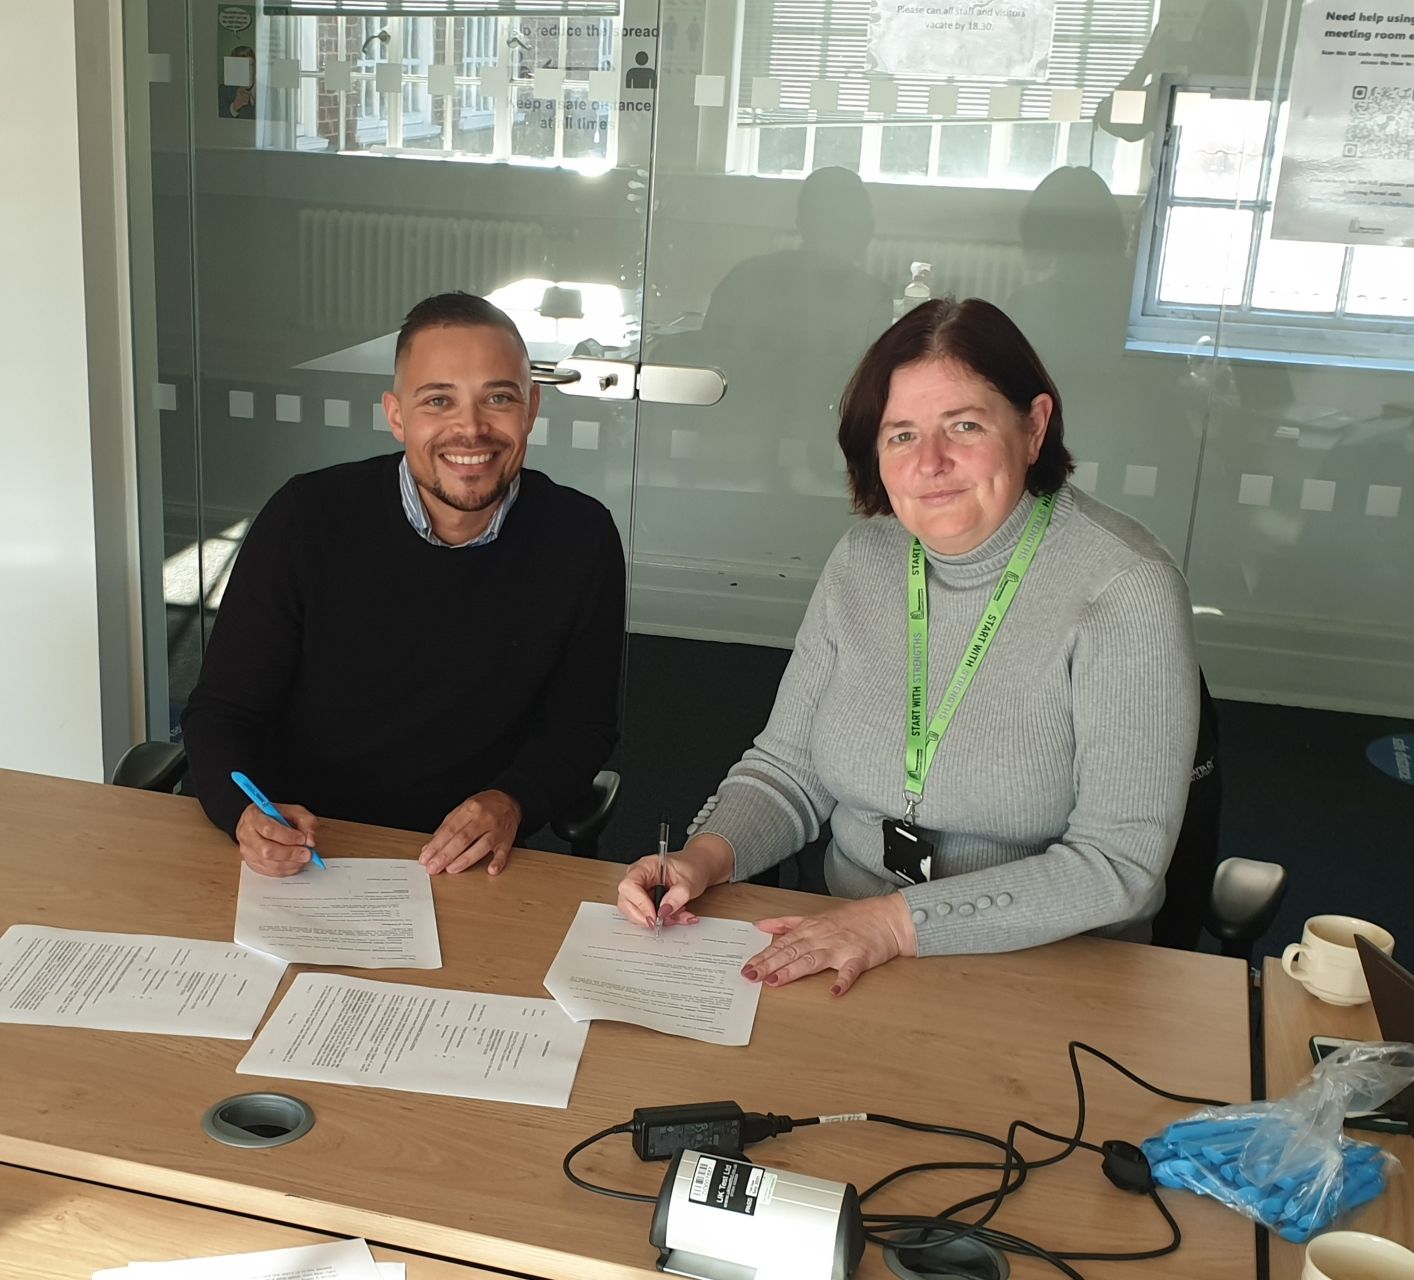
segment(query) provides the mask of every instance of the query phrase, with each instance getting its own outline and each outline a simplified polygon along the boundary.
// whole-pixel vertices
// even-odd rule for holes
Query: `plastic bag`
[[[1414,1082],[1414,1044],[1360,1043],[1342,1048],[1317,1065],[1309,1077],[1288,1097],[1203,1110],[1173,1124],[1141,1145],[1156,1180],[1162,1186],[1185,1189],[1212,1197],[1296,1243],[1303,1243],[1345,1214],[1377,1196],[1400,1166],[1396,1158],[1376,1145],[1346,1137],[1342,1128],[1346,1114],[1373,1110]]]

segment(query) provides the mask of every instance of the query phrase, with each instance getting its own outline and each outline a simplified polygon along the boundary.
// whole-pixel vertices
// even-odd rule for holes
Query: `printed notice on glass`
[[[745,921],[704,917],[694,924],[664,927],[660,934],[625,920],[610,903],[582,903],[543,984],[574,1019],[606,1019],[636,1024],[665,1033],[722,1045],[748,1044],[762,987],[743,978],[740,971],[747,960],[770,944],[771,937]]]
[[[423,866],[411,859],[326,859],[327,871],[308,867],[299,876],[265,877],[241,865],[234,940],[238,943],[294,963],[365,968],[440,968],[442,963],[430,879]]]
[[[588,1029],[568,1017],[553,1000],[532,999],[387,983],[332,974],[303,974],[298,976],[237,1068],[238,1073],[566,1108]]]
[[[870,70],[900,75],[922,75],[927,77],[1044,80],[1047,76],[1055,17],[1056,0],[873,0],[869,36]]]
[[[1288,122],[1273,208],[1272,236],[1281,239],[1393,246],[1414,246],[1414,11],[1406,0],[1373,0],[1367,3],[1334,4],[1307,0],[1302,10],[1292,73]]]
[[[158,936],[75,931],[35,925],[12,925],[0,939],[0,1022],[248,1040],[257,1027],[286,968],[285,962],[232,943]]]

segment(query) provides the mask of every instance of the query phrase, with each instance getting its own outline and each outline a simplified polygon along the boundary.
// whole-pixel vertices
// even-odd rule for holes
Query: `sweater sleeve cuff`
[[[735,854],[734,882],[747,879],[779,863],[806,844],[806,831],[796,815],[778,801],[774,792],[749,777],[736,777],[723,782],[719,790],[719,801],[711,815],[699,829],[700,833],[715,834],[728,842]]]
[[[544,788],[528,775],[514,771],[507,771],[494,778],[486,789],[503,791],[521,807],[522,816],[517,835],[518,841],[543,827],[551,818],[549,801]]]

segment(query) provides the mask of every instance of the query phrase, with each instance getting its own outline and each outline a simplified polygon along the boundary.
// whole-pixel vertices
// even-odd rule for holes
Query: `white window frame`
[[[539,167],[605,169],[617,164],[620,120],[616,102],[607,104],[604,156],[566,156],[566,95],[577,90],[589,98],[588,78],[563,79],[559,110],[555,111],[552,153],[544,156],[523,155],[513,151],[513,126],[517,95],[527,84],[508,75],[504,91],[495,95],[482,93],[479,74],[454,74],[455,88],[471,88],[494,103],[493,141],[490,150],[472,152],[454,148],[454,116],[461,109],[455,95],[444,99],[439,147],[409,146],[405,136],[409,97],[430,102],[426,73],[412,70],[406,50],[411,22],[442,22],[445,48],[452,49],[455,16],[382,16],[377,24],[390,35],[386,44],[375,41],[366,56],[354,61],[351,89],[337,91],[339,131],[335,149],[341,154],[384,155],[469,162],[506,163]],[[317,14],[286,15],[286,20],[303,24],[294,35],[300,54],[300,86],[295,92],[296,132],[300,149],[312,150],[318,135],[316,110],[323,67],[317,66]],[[381,121],[385,139],[354,148],[348,135],[347,101],[350,94],[374,103],[373,115],[359,115],[358,133],[364,133],[363,120]],[[378,65],[387,62],[403,63],[402,93],[381,95],[374,87]],[[622,41],[621,24],[603,16],[593,16],[608,28],[600,38],[608,45],[605,56],[612,65],[618,65]],[[558,63],[564,67],[568,54],[568,25],[582,20],[578,15],[548,14],[533,20],[559,24]],[[521,19],[506,15],[466,15],[496,22],[492,47],[505,50],[513,25]],[[347,47],[347,23],[362,23],[360,16],[338,14],[340,49]]]
[[[1264,216],[1270,211],[1275,193],[1273,174],[1283,101],[1271,87],[1209,77],[1200,81],[1167,76],[1160,78],[1162,145],[1154,148],[1154,173],[1141,231],[1126,348],[1187,355],[1202,350],[1225,358],[1294,364],[1406,370],[1414,369],[1414,318],[1350,315],[1345,312],[1352,261],[1358,247],[1346,245],[1333,312],[1280,311],[1252,306],[1251,298],[1258,265]],[[1253,199],[1206,199],[1174,196],[1174,181],[1182,130],[1173,121],[1179,92],[1272,101],[1261,151],[1261,171]],[[1159,291],[1169,211],[1180,206],[1251,210],[1253,215],[1240,300],[1205,304],[1161,302]]]
[[[1016,127],[1043,123],[1056,128],[1046,172],[1066,163],[1079,146],[1093,159],[1097,142],[1115,149],[1109,186],[1118,195],[1140,193],[1144,176],[1144,143],[1130,143],[1096,130],[1091,121],[1050,121],[1047,112],[1049,84],[1023,85],[1022,115],[1012,120],[990,118],[985,100],[993,82],[950,80],[958,92],[958,114],[945,118],[920,112],[898,112],[885,116],[857,109],[820,113],[798,106],[761,111],[747,105],[746,84],[759,73],[774,74],[770,36],[765,47],[748,53],[743,41],[738,41],[732,75],[740,104],[729,125],[727,171],[751,176],[797,178],[812,172],[821,129],[848,128],[862,130],[858,174],[866,183],[1030,190],[1035,184],[1035,173],[1013,174],[1010,161]],[[992,126],[986,171],[967,178],[944,172],[947,130],[979,123]],[[928,161],[925,173],[897,174],[881,170],[884,129],[895,125],[929,129]],[[803,161],[798,169],[760,171],[761,140],[765,129],[804,129]],[[831,0],[819,0],[827,30],[819,37],[819,77],[839,79],[841,99],[867,100],[870,81],[863,66],[844,78],[826,76],[826,64],[834,52],[829,25],[835,14]],[[1095,106],[1114,86],[1084,75],[1086,109],[1092,114]],[[853,5],[848,20],[833,29],[847,45],[857,35],[858,5]],[[904,86],[915,94],[922,77],[907,77]],[[1156,0],[1149,15],[1150,31],[1160,9]],[[932,84],[950,83],[942,75]],[[744,66],[748,59],[760,65]]]

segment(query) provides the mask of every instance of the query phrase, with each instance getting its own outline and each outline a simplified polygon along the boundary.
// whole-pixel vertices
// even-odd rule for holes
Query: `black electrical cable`
[[[999,1211],[1006,1196],[1018,1189],[1029,1171],[1059,1163],[1080,1148],[1103,1155],[1102,1148],[1083,1140],[1087,1110],[1084,1082],[1078,1059],[1079,1050],[1091,1054],[1148,1091],[1172,1101],[1193,1105],[1225,1106],[1223,1101],[1180,1094],[1156,1087],[1106,1054],[1082,1042],[1072,1041],[1066,1046],[1078,1101],[1075,1132],[1066,1138],[1020,1120],[1011,1122],[1005,1141],[986,1135],[966,1135],[1001,1147],[1006,1157],[1001,1165],[980,1166],[957,1162],[935,1162],[895,1171],[860,1195],[861,1202],[884,1186],[909,1173],[934,1169],[977,1167],[1001,1168],[1001,1182],[994,1191],[975,1196],[948,1207],[931,1218],[920,1215],[865,1215],[867,1238],[878,1244],[899,1247],[893,1235],[899,1231],[923,1232],[925,1240],[948,1241],[972,1237],[993,1247],[1040,1258],[1068,1277],[1079,1277],[1068,1261],[1139,1261],[1165,1256],[1181,1247],[1181,1230],[1153,1187],[1147,1192],[1170,1228],[1170,1242],[1151,1250],[1122,1253],[1061,1253],[1044,1249],[984,1225]],[[1027,1160],[1016,1147],[1016,1134],[1022,1130],[1062,1145],[1063,1150],[1043,1159]],[[957,1220],[957,1214],[982,1204],[989,1206],[978,1218],[967,1222]],[[910,1241],[915,1248],[920,1243],[916,1236]],[[928,1128],[915,1124],[904,1127]]]
[[[1082,1051],[1097,1058],[1140,1087],[1167,1100],[1190,1105],[1223,1107],[1223,1101],[1175,1093],[1155,1086],[1108,1055],[1084,1043],[1071,1040],[1066,1048],[1076,1091],[1077,1109],[1075,1131],[1068,1136],[1051,1132],[1019,1119],[1011,1121],[1005,1139],[976,1131],[871,1113],[858,1118],[924,1133],[955,1137],[995,1147],[1004,1154],[1001,1161],[933,1161],[910,1165],[887,1174],[859,1194],[861,1204],[881,1190],[907,1176],[925,1172],[977,1170],[1001,1172],[996,1188],[974,1195],[932,1214],[863,1214],[866,1239],[887,1248],[909,1250],[971,1238],[991,1248],[1041,1260],[1071,1280],[1085,1279],[1070,1263],[1084,1261],[1144,1261],[1168,1255],[1182,1246],[1180,1227],[1153,1186],[1127,1188],[1145,1192],[1167,1224],[1171,1238],[1166,1244],[1147,1250],[1124,1252],[1058,1252],[987,1225],[1034,1170],[1058,1164],[1079,1149],[1105,1156],[1105,1149],[1083,1139],[1087,1118],[1087,1100],[1078,1055]],[[608,1136],[632,1132],[632,1122],[607,1128],[578,1143],[564,1156],[563,1172],[577,1186],[602,1195],[642,1203],[656,1203],[657,1197],[600,1186],[577,1176],[570,1166],[575,1155]],[[747,1117],[758,1122],[749,1141],[820,1122],[826,1118],[756,1117]],[[1023,1131],[1059,1145],[1063,1149],[1045,1158],[1027,1159],[1016,1146],[1017,1134]],[[983,1213],[971,1220],[960,1220],[957,1215],[984,1205]],[[784,1121],[783,1129],[763,1123]]]
[[[632,1132],[632,1122],[607,1128],[576,1144],[565,1156],[562,1164],[563,1172],[570,1181],[585,1190],[610,1197],[635,1202],[655,1204],[658,1196],[630,1192],[590,1183],[573,1172],[571,1164],[575,1156],[588,1147],[610,1136]]]

